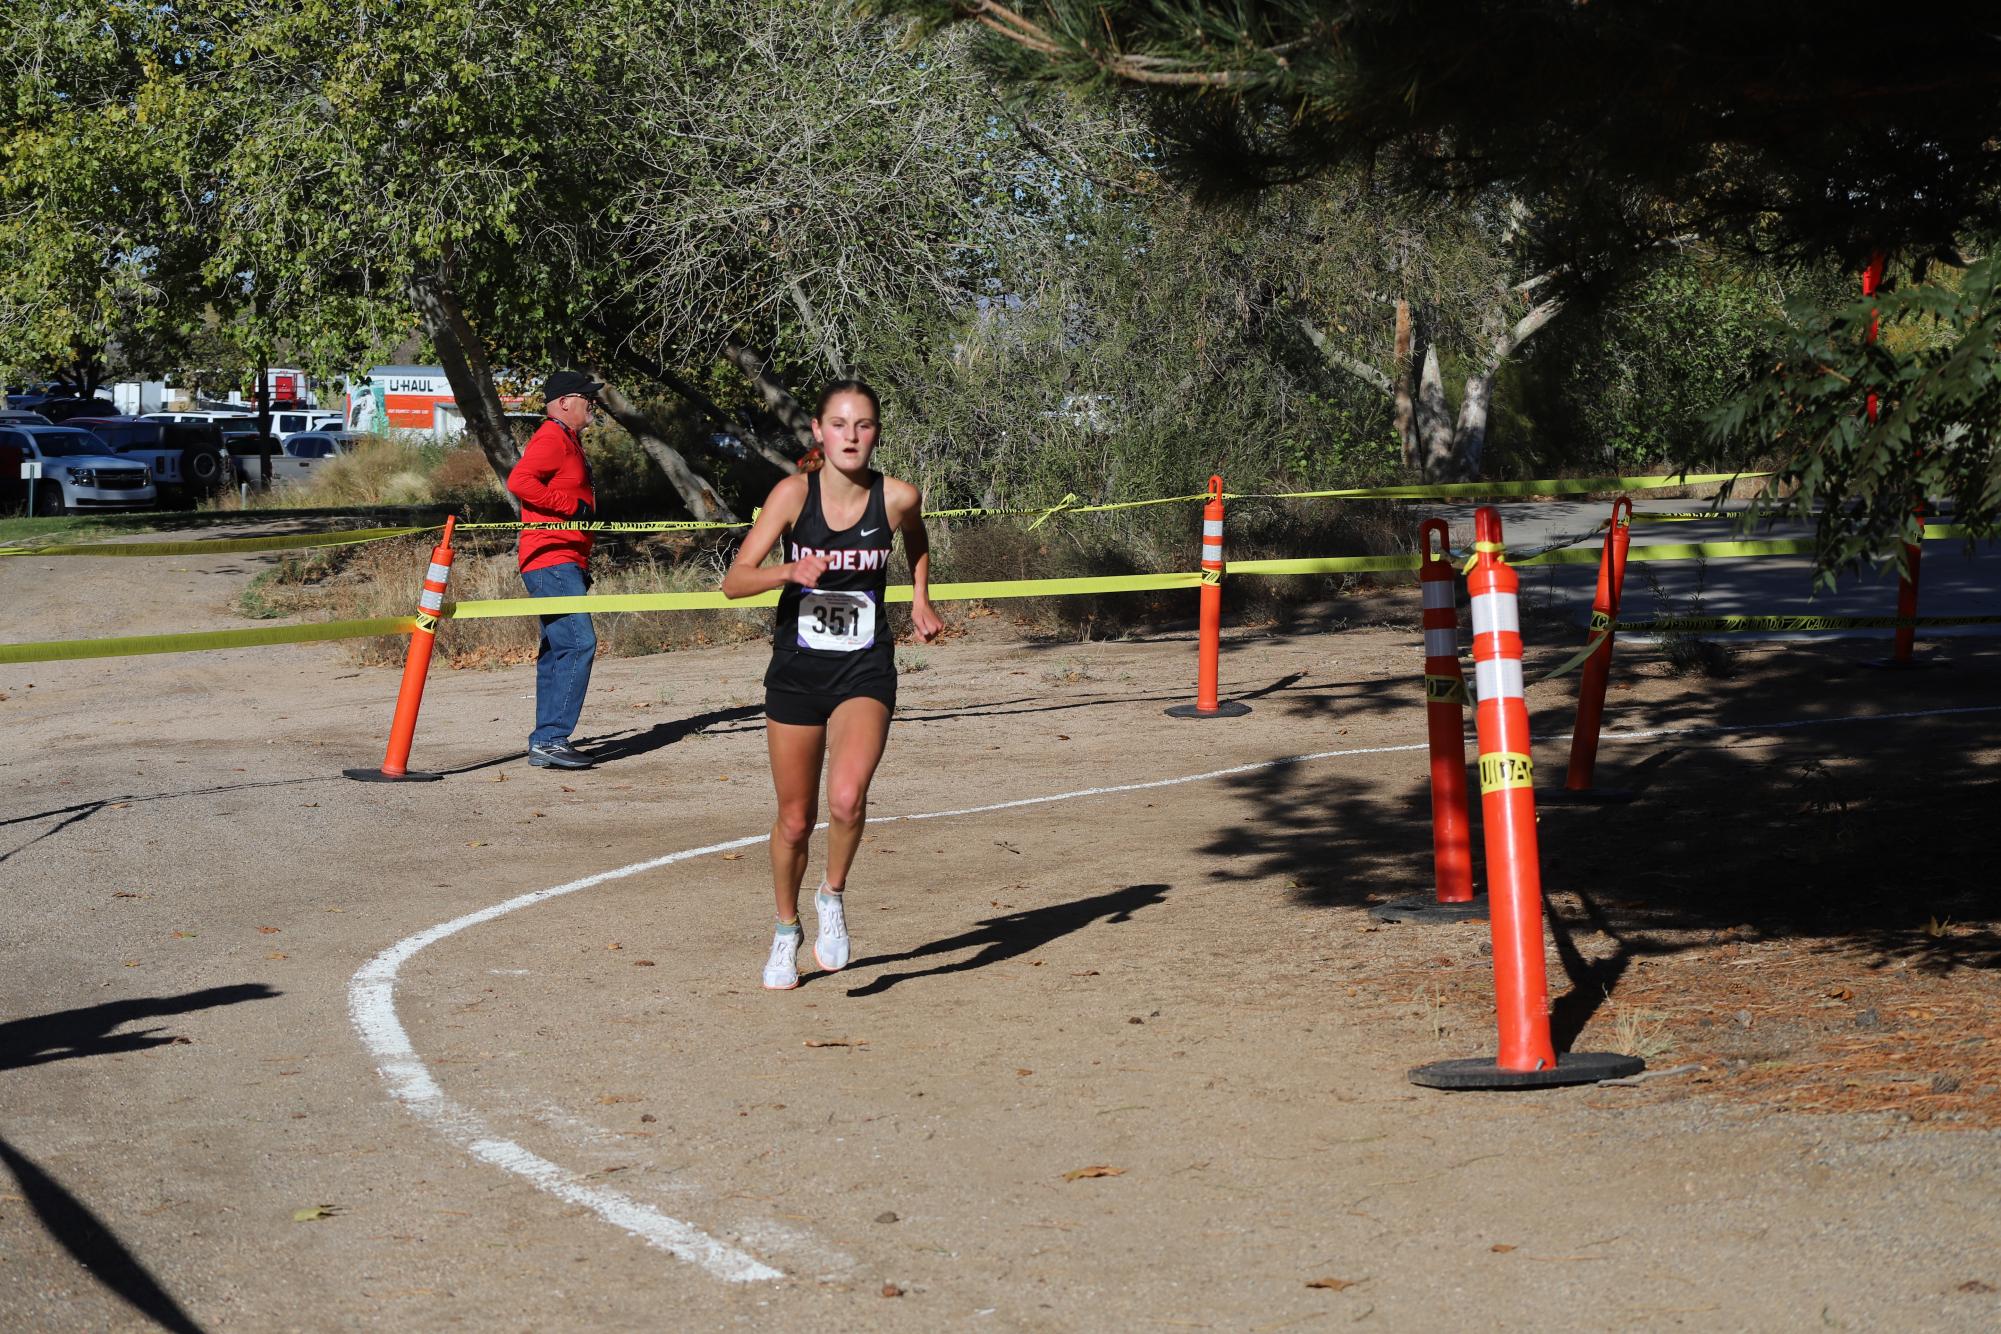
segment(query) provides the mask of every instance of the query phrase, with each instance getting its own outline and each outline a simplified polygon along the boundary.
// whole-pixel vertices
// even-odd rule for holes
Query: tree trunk
[[[811,415],[777,376],[770,371],[767,359],[736,339],[730,339],[724,343],[724,356],[752,381],[762,403],[790,429],[802,452],[812,449],[814,443],[811,428]]]
[[[1436,347],[1426,347],[1420,378],[1416,408],[1416,427],[1419,443],[1419,460],[1424,480],[1429,483],[1458,481],[1454,449],[1453,415],[1446,398]]]
[[[272,483],[272,463],[270,430],[271,410],[268,359],[259,357],[255,393],[260,468],[260,489],[269,489]]]
[[[1393,419],[1406,468],[1416,472],[1421,466],[1413,387],[1413,325],[1409,302],[1399,298],[1396,305],[1392,379],[1393,387]]]
[[[521,453],[511,433],[485,351],[464,315],[461,304],[442,273],[433,272],[413,279],[411,290],[414,306],[427,335],[431,339],[466,426],[501,482],[510,504],[518,515],[520,502],[505,490],[505,480]]]
[[[652,421],[616,387],[607,383],[599,395],[600,401],[616,421],[634,437],[667,478],[692,516],[697,520],[735,522],[737,517],[719,497],[707,481],[694,472],[680,452],[668,444]]]
[[[626,348],[619,348],[611,354],[627,367],[659,383],[699,410],[720,430],[737,431],[737,424],[725,411],[698,388],[659,362]],[[751,429],[747,443],[765,462],[784,475],[796,473],[796,464],[776,449],[757,432]],[[608,346],[617,346],[608,329],[598,324],[594,329]]]
[[[1493,374],[1468,376],[1458,418],[1453,434],[1454,480],[1477,480],[1481,474],[1481,466],[1492,394]]]

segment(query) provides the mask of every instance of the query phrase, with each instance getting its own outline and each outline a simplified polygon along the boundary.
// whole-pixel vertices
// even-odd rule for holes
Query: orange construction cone
[[[408,771],[407,767],[420,707],[453,558],[451,539],[456,517],[448,516],[440,542],[433,550],[423,584],[415,626],[411,634],[405,666],[384,761],[379,769],[352,768],[344,770],[344,776],[358,781],[381,782],[437,781],[441,774]]]
[[[1476,512],[1475,560],[1467,580],[1473,615],[1480,775],[1500,1051],[1495,1059],[1448,1060],[1418,1067],[1408,1074],[1414,1084],[1449,1089],[1496,1089],[1580,1084],[1638,1073],[1645,1063],[1636,1057],[1605,1053],[1554,1053],[1550,1035],[1529,718],[1525,700],[1516,572],[1502,560],[1500,513],[1490,506]]]

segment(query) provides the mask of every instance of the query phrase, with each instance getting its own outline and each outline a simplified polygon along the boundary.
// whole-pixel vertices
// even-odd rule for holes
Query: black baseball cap
[[[542,386],[542,396],[545,404],[570,395],[581,395],[595,402],[599,392],[604,386],[582,371],[564,369],[556,371],[549,375]]]

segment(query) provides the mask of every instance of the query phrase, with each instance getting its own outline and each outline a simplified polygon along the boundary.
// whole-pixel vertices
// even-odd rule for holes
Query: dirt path
[[[758,989],[769,893],[758,845],[693,856],[510,910],[410,952],[385,993],[363,971],[386,950],[461,916],[604,871],[761,834],[770,817],[754,647],[600,663],[583,729],[613,762],[574,777],[524,767],[532,671],[440,672],[427,699],[416,759],[455,775],[423,787],[347,784],[338,769],[378,758],[395,674],[354,669],[330,646],[0,670],[12,760],[0,791],[0,1132],[16,1184],[0,1195],[0,1326],[38,1329],[141,1328],[136,1308],[205,1329],[812,1327],[1049,1329],[1427,1327],[1991,1329],[1998,1314],[1996,957],[1988,845],[2001,717],[1994,709],[2001,654],[1960,645],[1950,671],[1886,679],[1839,652],[1761,645],[1727,681],[1675,680],[1631,653],[1609,726],[1675,733],[1606,743],[1606,774],[1646,788],[1632,808],[1544,815],[1558,1017],[1584,1048],[1635,1039],[1692,1073],[1642,1086],[1507,1097],[1432,1094],[1404,1080],[1414,1062],[1492,1050],[1484,927],[1376,928],[1369,901],[1429,886],[1414,610],[1398,595],[1369,603],[1370,629],[1233,639],[1223,678],[1255,711],[1236,722],[1167,722],[1193,671],[1186,639],[1067,645],[1022,643],[989,617],[910,672],[854,890],[855,964],[783,996]],[[218,627],[258,559],[0,564],[12,639]],[[634,1234],[662,1218],[736,1256],[783,1276],[733,1283]],[[393,1006],[407,1058],[366,1025],[371,994]],[[1561,688],[1539,701],[1539,736],[1568,727]],[[907,817],[1125,786],[983,813]]]

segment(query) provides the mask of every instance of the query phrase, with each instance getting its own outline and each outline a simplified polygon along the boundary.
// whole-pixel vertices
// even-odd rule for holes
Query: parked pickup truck
[[[110,452],[146,463],[164,499],[177,499],[188,505],[221,489],[230,477],[230,461],[221,436],[209,423],[191,422],[179,423],[124,416],[73,418],[67,425],[87,430],[105,442]]]

